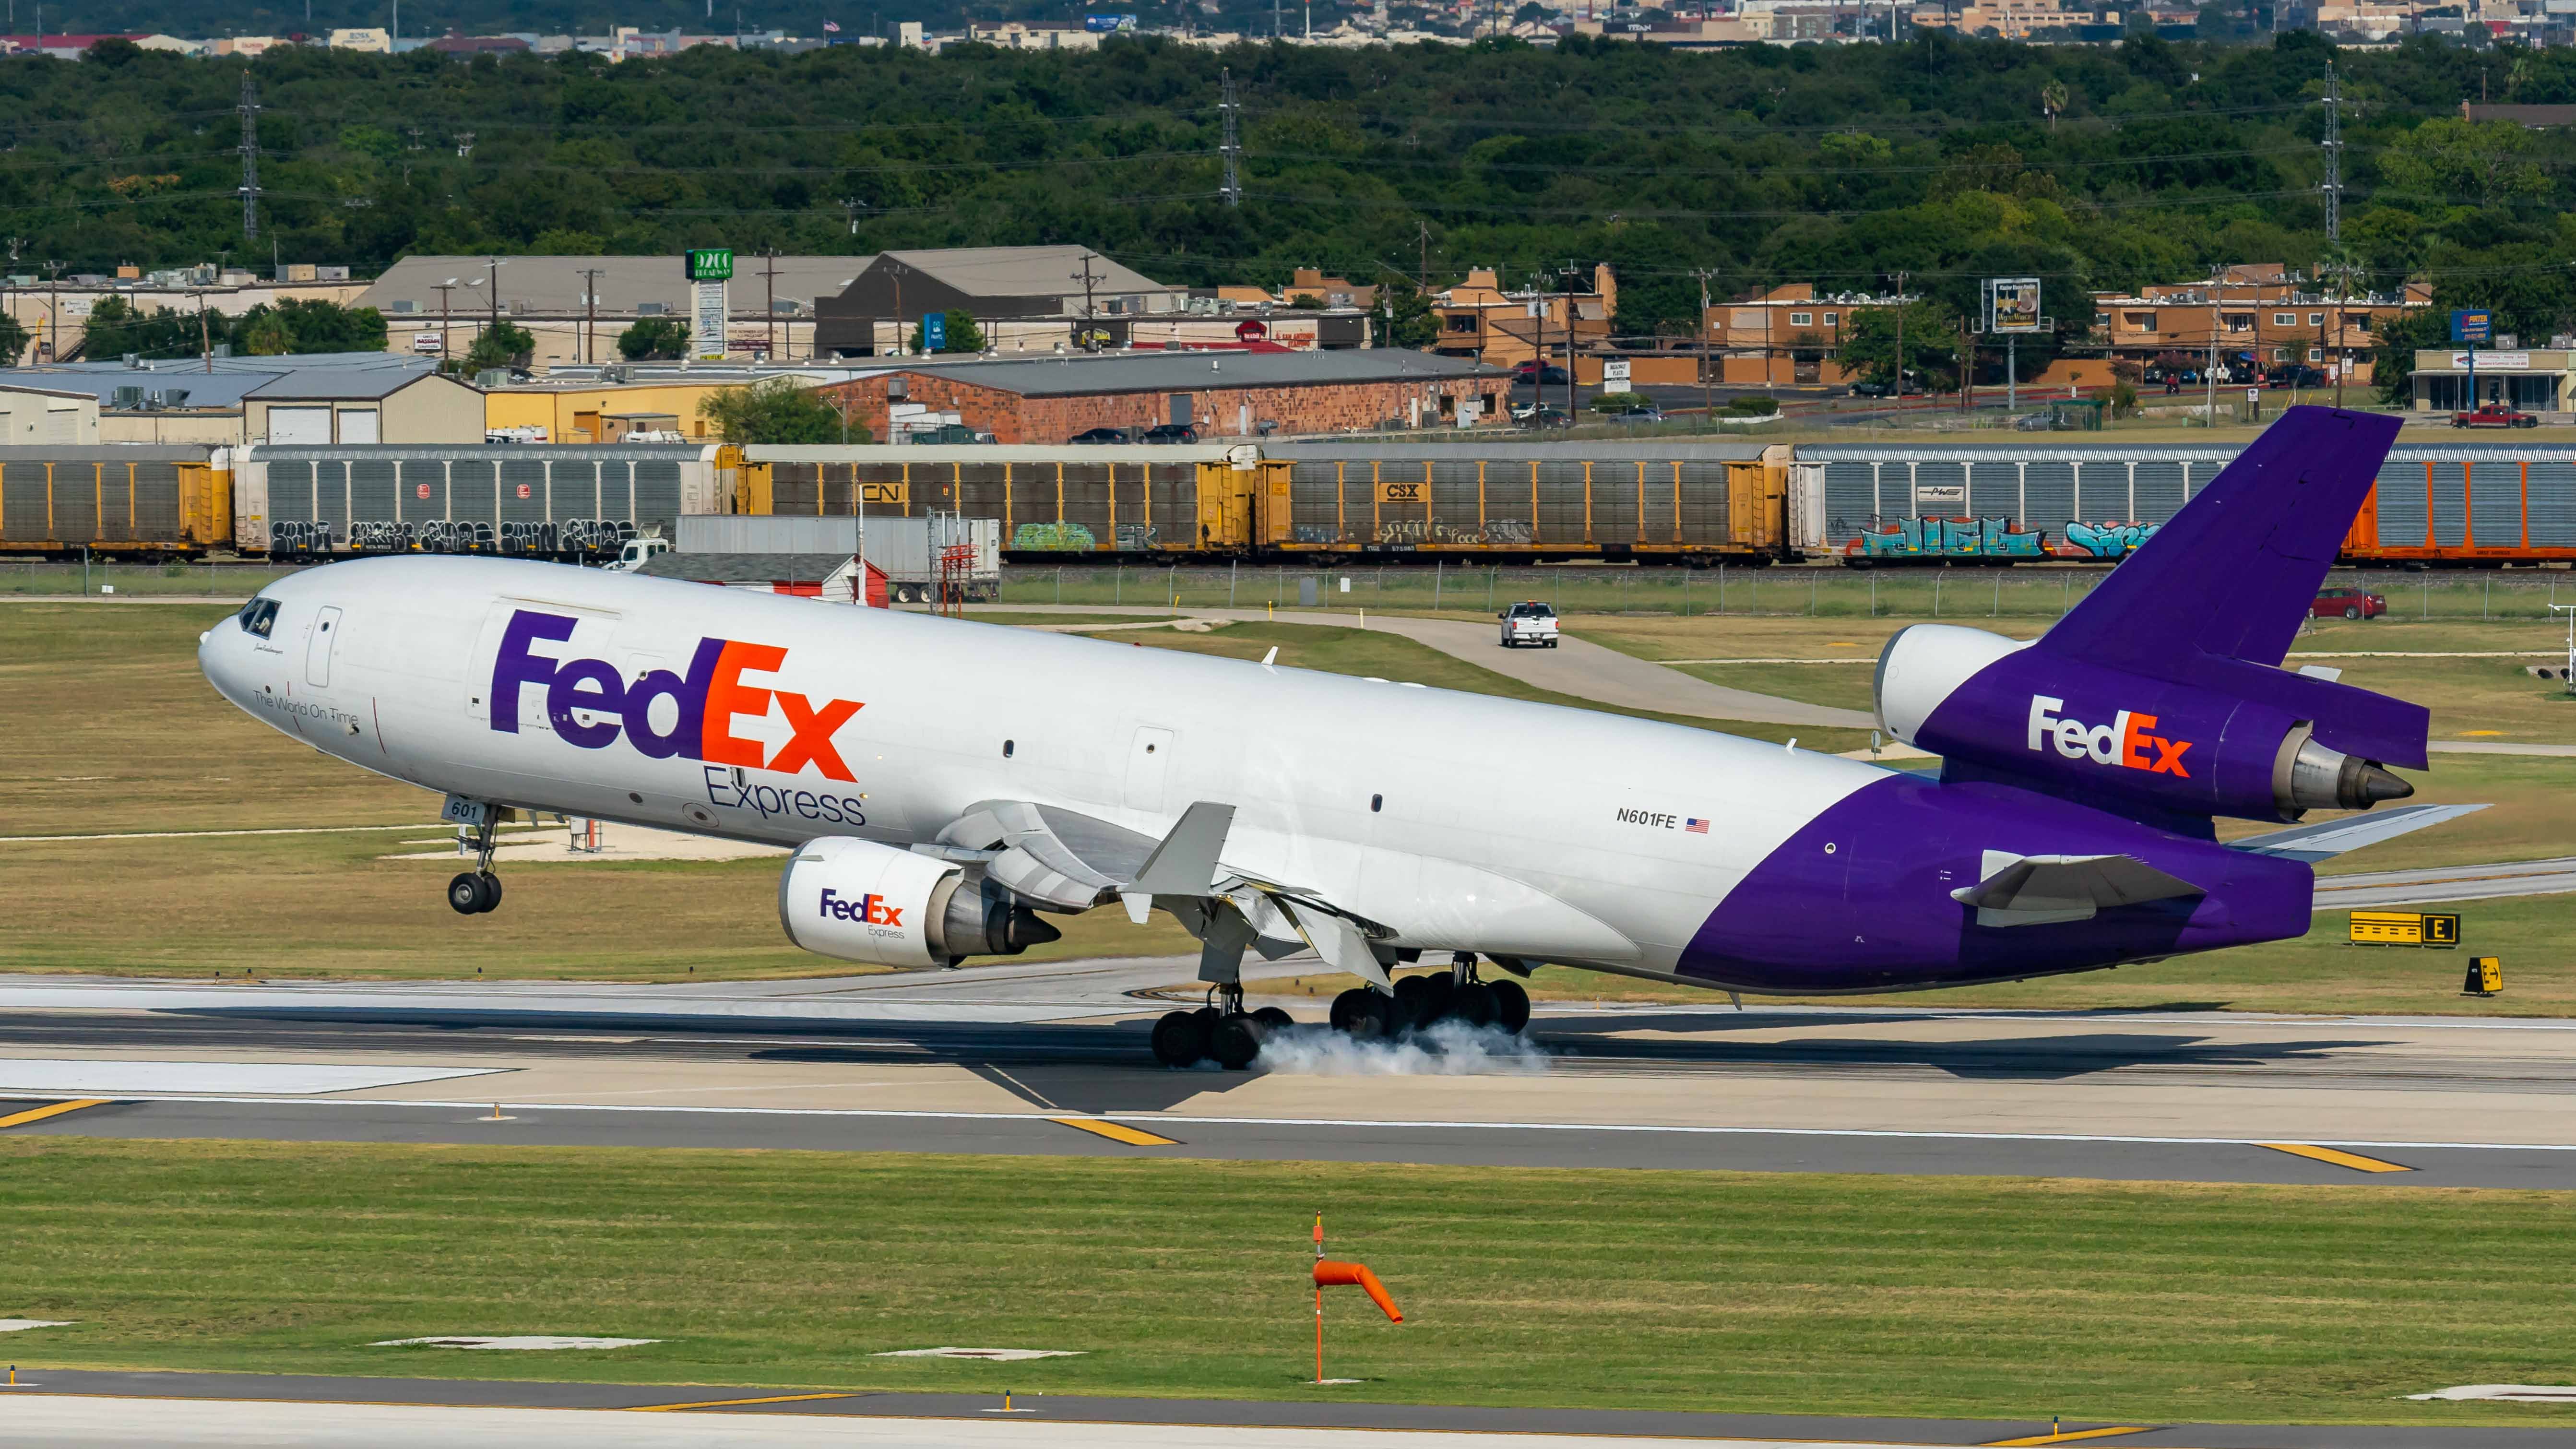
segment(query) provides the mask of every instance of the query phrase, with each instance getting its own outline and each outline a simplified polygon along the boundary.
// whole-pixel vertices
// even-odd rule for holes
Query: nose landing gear
[[[466,802],[450,796],[445,814],[450,819],[458,820],[473,830],[472,841],[478,857],[474,870],[453,876],[447,887],[447,901],[457,913],[467,915],[489,913],[499,906],[503,896],[502,883],[490,868],[496,845],[500,809],[481,802]]]

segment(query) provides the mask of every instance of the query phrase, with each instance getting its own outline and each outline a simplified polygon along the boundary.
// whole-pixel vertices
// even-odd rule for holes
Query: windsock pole
[[[1318,1274],[1315,1286],[1315,1310],[1316,1358],[1315,1383],[1320,1386],[1323,1380],[1323,1295],[1321,1278]],[[1319,1265],[1324,1257],[1323,1217],[1319,1210],[1316,1216],[1313,1234],[1315,1258]]]

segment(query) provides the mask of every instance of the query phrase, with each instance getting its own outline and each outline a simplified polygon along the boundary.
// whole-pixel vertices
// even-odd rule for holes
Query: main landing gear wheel
[[[1517,1035],[1525,1029],[1530,1018],[1530,1001],[1526,990],[1516,981],[1504,980],[1485,984],[1492,994],[1496,1005],[1495,1025],[1505,1032]]]
[[[1199,1011],[1177,1010],[1166,1014],[1158,1020],[1152,1032],[1151,1047],[1157,1061],[1168,1067],[1181,1068],[1189,1067],[1208,1054],[1210,1032]]]
[[[467,915],[487,913],[498,907],[503,893],[499,878],[486,872],[463,872],[452,878],[447,889],[447,901],[456,912]]]
[[[1393,1036],[1398,1005],[1392,998],[1366,987],[1357,987],[1344,991],[1335,998],[1330,1009],[1330,1025],[1360,1041]]]
[[[1455,988],[1450,996],[1448,1016],[1475,1029],[1494,1025],[1500,1011],[1492,988],[1484,983],[1471,981]]]
[[[1230,1014],[1222,1017],[1210,1034],[1209,1054],[1226,1070],[1239,1071],[1248,1069],[1258,1057],[1267,1028],[1263,1022],[1248,1014]]]
[[[1273,1031],[1288,1028],[1294,1024],[1294,1019],[1282,1008],[1271,1006],[1258,1009],[1250,1014],[1253,1019],[1261,1023],[1267,1028]]]

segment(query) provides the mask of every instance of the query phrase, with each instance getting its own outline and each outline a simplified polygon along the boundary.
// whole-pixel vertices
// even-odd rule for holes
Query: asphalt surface
[[[729,1434],[741,1421],[827,1420],[839,1431],[829,1442],[886,1443],[870,1424],[909,1426],[923,1443],[1375,1444],[1374,1434],[1471,1433],[1480,1437],[1742,1444],[1786,1441],[1862,1445],[1951,1446],[2047,1443],[2049,1421],[1957,1420],[1537,1408],[1479,1408],[1391,1403],[1013,1396],[1016,1436],[996,1437],[1000,1394],[869,1393],[780,1386],[664,1386],[445,1379],[48,1370],[29,1374],[10,1416],[22,1426],[44,1414],[48,1398],[73,1401],[63,1420],[112,1419],[155,1400],[188,1401],[190,1412],[223,1423],[225,1406],[264,1405],[262,1443],[356,1443],[360,1440],[295,1438],[295,1406],[436,1407],[453,1410],[553,1409],[563,1417],[535,1420],[520,1443],[762,1442]],[[2063,1441],[2154,1449],[2414,1449],[2430,1444],[2475,1449],[2561,1449],[2565,1427],[2461,1428],[2068,1422]],[[151,1441],[47,1435],[46,1443],[121,1443]],[[685,1417],[695,1438],[660,1438]],[[369,1438],[375,1449],[430,1440]],[[384,1417],[378,1427],[439,1421]],[[819,1438],[781,1436],[776,1442],[827,1442]],[[1224,1433],[1226,1429],[1270,1430],[1261,1436]],[[625,1418],[640,1411],[669,1417]]]

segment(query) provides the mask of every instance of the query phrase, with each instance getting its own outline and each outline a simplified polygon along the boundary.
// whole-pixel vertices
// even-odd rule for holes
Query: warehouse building
[[[0,392],[88,396],[96,407],[95,442],[234,445],[257,442],[327,445],[478,443],[484,438],[484,401],[477,389],[437,373],[433,361],[368,352],[136,362],[87,362],[0,371]]]
[[[1203,441],[1505,422],[1510,374],[1475,362],[1395,348],[1339,351],[1167,351],[912,363],[817,391],[878,440],[903,441],[915,430],[953,423],[1003,444],[1061,444],[1096,428],[1142,430],[1165,425],[1190,425]]]

